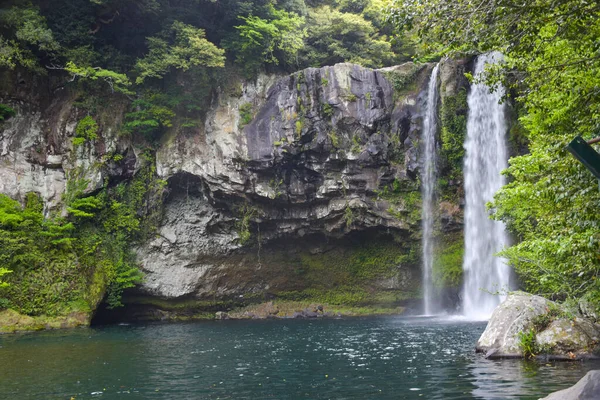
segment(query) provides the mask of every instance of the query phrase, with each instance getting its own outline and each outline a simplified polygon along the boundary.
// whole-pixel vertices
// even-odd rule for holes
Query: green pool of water
[[[590,369],[600,368],[599,363],[539,363],[516,360],[490,361],[473,352],[474,345],[486,323],[438,319],[388,317],[334,320],[310,320],[224,321],[175,324],[124,325],[39,333],[0,336],[0,399],[347,399],[535,399],[573,384]]]

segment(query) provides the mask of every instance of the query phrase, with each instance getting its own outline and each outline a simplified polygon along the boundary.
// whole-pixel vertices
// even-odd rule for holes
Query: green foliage
[[[135,255],[131,249],[131,244],[139,239],[146,238],[155,228],[165,182],[155,178],[154,166],[146,166],[139,171],[130,183],[122,183],[113,187],[106,187],[97,195],[77,199],[74,203],[85,207],[84,211],[92,216],[86,215],[84,219],[73,213],[80,223],[78,228],[79,246],[79,256],[102,273],[107,286],[106,293],[106,301],[109,308],[121,306],[120,298],[123,290],[132,287],[141,281],[142,276],[135,262]]]
[[[10,107],[6,105],[2,104],[0,104],[0,123],[16,115],[16,112]]]
[[[567,302],[561,305],[555,303],[550,303],[545,312],[534,317],[532,321],[533,327],[526,331],[518,332],[519,346],[523,352],[523,356],[527,358],[531,358],[541,353],[547,353],[549,349],[545,346],[539,345],[536,341],[536,335],[544,330],[554,321],[558,319],[571,319],[575,318],[575,314],[570,309],[571,305]],[[575,313],[578,313],[578,307],[576,303],[574,304]]]
[[[6,268],[2,267],[0,267],[0,278],[5,275],[11,273],[12,271]],[[8,286],[8,283],[4,282],[0,279],[0,288]],[[2,307],[0,304],[0,308],[2,308]]]
[[[468,109],[466,89],[460,89],[456,95],[444,97],[441,109],[441,144],[442,154],[448,165],[449,170],[444,175],[451,179],[460,179],[462,176],[462,170],[464,151],[464,142],[466,135],[467,115]]]
[[[328,6],[323,6],[309,11],[308,29],[306,43],[300,54],[300,60],[303,65],[314,66],[331,65],[341,62],[350,62],[369,67],[378,67],[391,64],[394,57],[390,43],[384,35],[379,35],[371,22],[364,19],[361,15],[337,10]]]
[[[244,245],[249,244],[252,238],[251,227],[251,223],[253,219],[257,217],[259,213],[258,209],[252,206],[247,203],[245,203],[237,209],[238,219],[236,223],[236,228],[239,238],[239,244]]]
[[[330,138],[331,143],[334,148],[339,148],[340,144],[340,140],[338,134],[333,130],[328,133],[329,140]]]
[[[348,205],[346,205],[344,213],[344,219],[347,227],[351,227],[355,219],[355,217],[351,207]]]
[[[67,211],[72,217],[80,219],[91,218],[95,217],[95,212],[102,206],[101,202],[98,198],[94,197],[86,197],[82,198],[76,198],[71,202],[67,206]]]
[[[125,74],[121,74],[116,72],[98,67],[84,66],[79,66],[70,60],[65,66],[65,70],[75,78],[77,77],[83,80],[95,81],[102,80],[110,87],[111,91],[126,94],[134,94],[128,88],[131,84],[130,80]]]
[[[351,149],[350,149],[352,153],[357,154],[361,152],[362,146],[362,145],[358,136],[356,135],[355,134],[352,138],[352,145]]]
[[[131,94],[131,79],[141,86],[151,78],[154,85],[158,79],[169,78],[176,71],[204,71],[225,66],[224,52],[219,45],[227,49],[229,57],[244,69],[247,75],[253,76],[264,66],[271,69],[296,69],[301,66],[319,66],[347,61],[373,66],[389,65],[400,59],[405,59],[408,41],[397,35],[392,39],[390,27],[384,23],[383,12],[389,5],[390,0],[307,2],[300,0],[270,1],[238,1],[234,0],[173,2],[164,0],[83,1],[63,0],[50,3],[39,0],[25,2],[11,1],[0,6],[2,30],[0,37],[0,66],[14,68],[19,65],[42,74],[49,70],[67,70],[72,76],[91,81],[105,81],[117,92]]]
[[[520,119],[530,139],[530,154],[511,159],[508,173],[514,180],[497,193],[493,207],[495,218],[505,221],[509,229],[519,237],[519,243],[502,253],[516,269],[529,291],[563,297],[578,297],[588,291],[597,291],[600,262],[597,255],[600,248],[600,238],[597,233],[600,228],[600,219],[596,217],[595,205],[600,199],[597,182],[591,174],[565,151],[564,146],[577,134],[590,138],[600,124],[600,115],[593,109],[600,102],[595,89],[599,83],[600,63],[563,68],[560,74],[542,74],[535,71],[545,65],[561,63],[568,64],[575,58],[592,57],[591,37],[564,39],[545,46],[547,52],[532,61],[528,82],[534,90],[524,100],[529,112]],[[600,24],[591,24],[589,30],[600,32]],[[546,35],[556,35],[556,30],[549,26]]]
[[[333,107],[328,103],[323,103],[322,106],[321,111],[323,115],[327,117],[331,117],[333,114]]]
[[[0,295],[5,305],[27,315],[63,315],[71,311],[94,308],[106,290],[106,301],[110,307],[119,306],[122,291],[140,282],[141,278],[131,246],[137,240],[148,237],[154,229],[165,183],[155,178],[154,168],[148,166],[141,169],[131,182],[105,188],[95,196],[85,196],[86,180],[71,177],[67,186],[67,193],[64,199],[69,213],[68,218],[44,218],[42,201],[33,193],[28,194],[25,207],[4,195],[0,195],[0,269],[8,285],[1,285]]]
[[[76,268],[75,260],[71,252],[73,241],[74,225],[59,218],[52,220],[44,220],[42,203],[36,194],[28,193],[24,207],[4,195],[0,195],[0,264],[9,285],[1,285],[0,296],[9,305],[29,314],[38,314],[45,312],[50,314],[59,312],[61,307],[55,302],[69,301],[77,297],[84,286]]]
[[[355,239],[346,245],[336,245],[333,250],[322,253],[296,253],[286,256],[285,264],[293,268],[296,276],[290,276],[290,282],[298,281],[298,285],[307,289],[276,293],[278,297],[289,300],[309,300],[332,304],[353,305],[353,306],[383,303],[393,303],[413,295],[408,288],[404,290],[394,290],[387,293],[373,293],[372,286],[374,282],[394,276],[400,268],[407,268],[416,262],[416,253],[412,247],[406,247],[407,242],[397,243],[385,236]]]
[[[286,64],[293,64],[297,54],[303,46],[303,40],[306,35],[306,31],[303,26],[305,19],[294,13],[276,9],[271,5],[269,5],[266,19],[258,16],[240,16],[239,19],[245,23],[234,28],[239,32],[223,44],[227,49],[235,54],[236,63],[242,66],[248,75],[255,75],[264,63],[269,64],[278,64],[282,62]]]
[[[60,47],[59,43],[56,41],[52,32],[48,27],[45,19],[40,13],[39,9],[35,7],[22,8],[16,6],[8,9],[0,10],[0,21],[3,27],[3,32],[0,36],[0,67],[13,68],[17,66],[21,66],[34,71],[44,73],[43,69],[39,64],[36,53],[41,53],[47,55],[53,55]],[[6,31],[10,32],[5,36]]]
[[[240,119],[238,126],[239,126],[239,129],[243,129],[243,127],[247,125],[253,120],[254,116],[254,112],[252,103],[248,102],[246,102],[239,107]]]
[[[385,185],[382,190],[375,191],[378,200],[380,199],[385,200],[391,204],[387,211],[390,214],[400,221],[405,221],[411,224],[416,224],[420,221],[422,204],[421,203],[421,193],[418,188],[418,184],[405,181],[400,181],[396,180],[392,182],[391,187]]]
[[[417,75],[419,71],[419,67],[415,64],[411,64],[408,70],[402,70],[388,71],[384,72],[385,76],[390,83],[393,89],[394,102],[401,98],[401,96],[414,90],[416,81]]]
[[[299,119],[295,121],[295,134],[297,138],[299,138],[301,137],[304,123],[302,118]]]
[[[98,125],[92,117],[88,115],[79,121],[75,129],[76,135],[72,142],[76,146],[80,145],[88,141],[92,141],[97,139]]]
[[[137,60],[136,67],[138,74],[135,83],[142,84],[146,78],[161,78],[172,68],[186,71],[191,68],[200,66],[207,67],[224,67],[224,50],[217,47],[205,38],[205,31],[183,23],[176,20],[160,37],[148,37],[149,53],[143,58]]]
[[[533,320],[534,329],[536,332],[540,332],[547,328],[552,322],[558,319],[564,318],[565,319],[572,319],[576,316],[568,310],[568,304],[566,303],[563,305],[559,305],[555,303],[550,303],[545,313],[537,315]]]
[[[522,331],[518,333],[519,345],[523,354],[524,358],[531,358],[535,356],[538,352],[536,341],[536,333],[534,329],[530,329],[529,331]]]
[[[370,303],[373,299],[367,291],[361,288],[357,288],[350,286],[343,286],[338,288],[330,290],[321,290],[313,288],[307,289],[300,291],[294,291],[282,292],[278,294],[278,298],[285,300],[298,301],[308,301],[306,300],[335,305],[356,306]]]
[[[173,119],[176,115],[172,108],[169,106],[168,97],[162,93],[158,92],[149,91],[143,97],[132,102],[132,111],[125,115],[125,122],[123,125],[123,132],[130,135],[135,134],[141,135],[152,142],[157,141],[166,131],[169,128],[173,126]]]
[[[450,235],[442,237],[437,243],[434,256],[432,276],[434,284],[439,287],[459,287],[462,282],[462,276],[463,272],[462,267],[464,252],[464,245],[462,235]]]
[[[273,192],[273,198],[277,199],[283,195],[285,189],[283,188],[284,182],[285,181],[281,178],[274,178],[269,181],[269,187]]]

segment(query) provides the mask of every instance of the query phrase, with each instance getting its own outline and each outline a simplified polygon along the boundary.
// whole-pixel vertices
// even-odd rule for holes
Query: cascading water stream
[[[501,87],[491,93],[486,85],[479,83],[473,85],[468,96],[469,114],[467,124],[467,137],[465,143],[464,181],[466,202],[464,219],[465,227],[465,253],[463,263],[464,278],[463,297],[463,314],[470,319],[488,319],[496,306],[502,301],[504,296],[497,291],[504,291],[508,289],[510,278],[510,269],[502,258],[494,255],[508,244],[508,236],[503,223],[491,220],[486,209],[486,203],[492,200],[495,193],[504,183],[504,179],[500,172],[507,167],[506,131],[505,110],[500,101],[505,89]],[[475,77],[484,71],[485,64],[498,62],[502,56],[498,53],[490,53],[477,57],[474,73]]]
[[[432,282],[432,273],[434,244],[433,231],[434,220],[435,188],[437,176],[437,157],[436,142],[437,124],[436,120],[437,116],[437,106],[439,98],[437,81],[439,65],[438,63],[434,68],[431,75],[428,87],[428,94],[426,108],[426,113],[423,126],[423,139],[422,148],[423,154],[422,177],[422,243],[423,277],[424,314],[429,315],[434,314],[437,310]]]

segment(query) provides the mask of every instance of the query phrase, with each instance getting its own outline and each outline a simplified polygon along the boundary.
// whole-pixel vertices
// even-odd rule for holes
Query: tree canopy
[[[381,35],[370,21],[366,20],[362,15],[339,11],[328,6],[323,6],[312,10],[309,14],[309,23],[307,43],[302,52],[303,63],[314,66],[329,65],[345,61],[355,63],[369,67],[379,67],[392,64],[396,57],[392,50],[392,46],[385,35]]]
[[[389,29],[382,24],[381,12],[391,0],[377,0],[310,2],[302,0],[219,1],[203,0],[63,0],[52,3],[40,0],[11,0],[0,5],[0,67],[14,68],[20,66],[43,73],[50,67],[59,68],[71,63],[78,68],[104,70],[126,75],[131,82],[141,85],[149,78],[160,79],[176,70],[188,71],[193,68],[222,68],[227,63],[237,65],[251,76],[265,68],[291,71],[308,66],[320,66],[331,62],[350,61],[373,65],[387,65],[407,57],[403,54],[393,52],[396,48],[387,35]],[[329,30],[333,34],[330,39],[325,36]]]

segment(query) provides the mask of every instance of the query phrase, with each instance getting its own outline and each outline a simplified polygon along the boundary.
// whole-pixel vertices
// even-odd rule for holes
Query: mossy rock
[[[50,329],[61,329],[72,328],[80,326],[89,326],[91,313],[79,312],[73,312],[63,316],[31,316],[23,315],[11,309],[8,309],[0,312],[0,333],[9,333],[35,331]]]
[[[463,275],[463,271],[462,267],[464,255],[464,240],[462,232],[443,235],[438,241],[435,250],[433,265],[433,281],[434,285],[440,288],[447,287],[459,287],[462,283]]]

